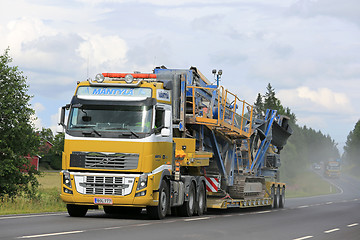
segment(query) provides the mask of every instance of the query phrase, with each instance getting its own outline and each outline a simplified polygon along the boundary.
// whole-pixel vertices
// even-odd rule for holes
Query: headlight
[[[71,184],[70,173],[68,171],[64,170],[62,171],[63,175],[63,184],[68,187],[71,188]]]
[[[144,174],[145,175],[140,175],[137,187],[137,191],[143,189],[147,187],[148,176]]]

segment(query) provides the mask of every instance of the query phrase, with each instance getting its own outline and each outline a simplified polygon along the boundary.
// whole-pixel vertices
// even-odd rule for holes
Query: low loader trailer
[[[154,69],[152,73],[104,73],[96,75],[95,79],[79,82],[70,103],[59,109],[58,132],[65,132],[65,143],[62,158],[62,176],[61,198],[67,205],[69,216],[84,216],[88,210],[102,206],[106,213],[140,212],[144,208],[152,219],[164,219],[168,213],[182,216],[203,215],[208,208],[224,209],[233,207],[244,208],[264,206],[283,208],[285,203],[285,184],[279,182],[280,152],[292,132],[287,117],[277,115],[276,110],[267,110],[264,116],[253,116],[253,106],[218,84],[222,71],[213,72],[218,83],[214,86],[197,68],[183,69],[168,69],[162,66]]]

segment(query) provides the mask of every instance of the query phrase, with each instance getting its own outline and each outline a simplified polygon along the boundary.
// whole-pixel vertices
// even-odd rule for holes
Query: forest
[[[319,163],[327,161],[331,159],[334,160],[340,159],[339,149],[337,147],[337,143],[329,135],[325,135],[320,131],[315,130],[307,126],[301,126],[297,124],[296,114],[288,107],[284,107],[281,103],[280,99],[277,98],[275,90],[269,82],[266,88],[266,93],[262,95],[259,93],[254,104],[255,114],[257,115],[261,115],[268,109],[272,109],[277,110],[279,115],[287,115],[290,119],[290,124],[293,130],[293,134],[290,137],[281,153],[281,157],[280,180],[286,181],[290,183],[300,175],[307,171],[313,163]]]

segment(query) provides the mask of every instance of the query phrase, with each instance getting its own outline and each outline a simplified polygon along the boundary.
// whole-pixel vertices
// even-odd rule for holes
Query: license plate
[[[111,198],[94,198],[94,203],[97,204],[113,204],[113,202]]]

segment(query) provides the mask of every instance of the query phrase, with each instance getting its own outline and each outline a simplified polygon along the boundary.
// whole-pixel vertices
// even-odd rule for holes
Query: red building
[[[39,170],[39,162],[41,158],[42,157],[38,155],[34,156],[31,156],[29,155],[25,157],[29,160],[29,167],[33,167],[37,170]],[[44,142],[43,140],[43,144],[44,145],[40,146],[39,150],[40,152],[45,154],[49,152],[53,145],[51,142],[45,140]]]
[[[39,155],[33,156],[32,156],[29,155],[25,157],[29,160],[29,168],[33,167],[37,170],[39,170],[39,161],[41,157]]]

